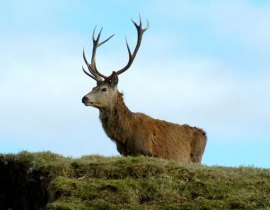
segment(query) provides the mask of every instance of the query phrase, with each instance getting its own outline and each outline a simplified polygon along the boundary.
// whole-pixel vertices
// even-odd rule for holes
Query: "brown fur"
[[[131,112],[126,106],[121,93],[117,92],[117,96],[113,105],[105,108],[100,108],[100,119],[106,133],[112,140],[116,142],[119,153],[125,156],[130,155],[142,155],[158,157],[185,162],[191,162],[200,163],[206,146],[206,133],[201,129],[185,125],[180,125],[152,118],[144,114]]]
[[[118,82],[118,75],[119,75],[128,70],[135,58],[141,44],[143,33],[148,29],[149,25],[147,22],[147,28],[142,27],[141,17],[139,25],[136,22],[132,21],[137,31],[137,45],[132,53],[127,42],[126,42],[129,55],[129,60],[124,68],[114,72],[108,77],[100,73],[97,69],[95,59],[97,48],[109,40],[112,36],[101,42],[99,42],[102,28],[96,39],[95,36],[95,28],[93,34],[93,46],[91,64],[89,64],[83,50],[83,57],[89,71],[89,73],[83,68],[84,73],[93,79],[97,81],[97,86],[92,91],[82,98],[82,102],[87,106],[92,106],[100,110],[100,117],[104,130],[111,139],[116,142],[118,151],[123,155],[144,155],[158,157],[186,162],[193,162],[200,163],[203,155],[206,144],[206,135],[204,131],[195,127],[191,127],[187,125],[180,125],[155,119],[141,113],[134,113],[129,110],[124,103],[122,94],[118,92],[117,86]]]

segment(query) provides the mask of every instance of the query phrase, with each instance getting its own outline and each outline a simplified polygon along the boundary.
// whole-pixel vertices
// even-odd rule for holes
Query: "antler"
[[[108,78],[97,70],[96,63],[96,51],[98,47],[99,47],[110,39],[114,36],[114,34],[112,35],[108,38],[100,43],[99,44],[99,40],[101,36],[102,30],[103,29],[102,27],[96,39],[95,38],[95,32],[96,28],[95,26],[92,37],[93,43],[93,48],[92,53],[91,64],[89,64],[86,58],[85,53],[83,48],[83,57],[86,64],[90,73],[90,74],[85,70],[83,66],[82,67],[83,70],[85,74],[86,74],[98,82],[99,81],[104,81],[102,80]]]
[[[101,36],[102,28],[101,29],[96,39],[95,38],[95,34],[96,26],[94,29],[92,37],[93,43],[93,48],[92,53],[91,64],[89,64],[86,58],[84,50],[83,51],[83,57],[86,64],[90,73],[89,73],[85,70],[83,66],[82,67],[83,70],[85,74],[86,74],[90,77],[98,82],[106,81],[110,81],[113,76],[116,76],[121,74],[126,71],[130,67],[134,60],[141,44],[143,34],[149,27],[149,23],[147,20],[147,27],[145,28],[142,27],[142,23],[141,16],[140,17],[140,21],[139,25],[133,20],[131,19],[137,30],[137,43],[135,48],[132,54],[126,38],[126,44],[129,55],[129,60],[126,66],[123,68],[117,71],[113,71],[111,75],[107,77],[99,72],[97,69],[96,64],[96,58],[95,60],[96,52],[97,48],[106,42],[114,36],[114,34],[105,40],[99,43],[99,40]]]
[[[140,17],[140,21],[139,25],[133,20],[131,19],[137,30],[137,43],[135,48],[132,54],[131,51],[127,41],[127,38],[126,40],[126,44],[129,55],[129,60],[126,66],[123,68],[115,72],[118,76],[119,75],[126,71],[130,67],[134,60],[141,44],[142,39],[143,35],[143,34],[149,27],[149,23],[147,20],[147,24],[146,28],[142,28],[142,24],[141,15]]]

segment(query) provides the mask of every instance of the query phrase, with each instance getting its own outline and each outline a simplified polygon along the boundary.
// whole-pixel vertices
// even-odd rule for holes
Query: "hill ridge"
[[[259,209],[265,209],[270,208],[270,169],[266,169],[251,167],[234,167],[208,166],[192,164],[184,164],[167,160],[142,156],[134,157],[118,157],[84,156],[77,159],[64,157],[50,152],[33,153],[22,152],[18,154],[0,154],[0,209],[116,209]]]

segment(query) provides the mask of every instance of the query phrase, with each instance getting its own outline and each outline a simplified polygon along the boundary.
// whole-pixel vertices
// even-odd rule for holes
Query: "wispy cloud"
[[[121,7],[112,7],[114,15],[103,15],[104,11],[99,3],[94,0],[97,10],[90,10],[95,6],[70,3],[64,4],[42,4],[38,1],[32,5],[30,0],[21,10],[16,6],[12,13],[5,12],[12,24],[2,24],[5,30],[1,33],[0,70],[0,109],[1,145],[9,149],[13,143],[15,151],[23,149],[35,150],[50,150],[64,154],[77,156],[88,153],[117,154],[115,147],[105,135],[98,119],[98,111],[81,105],[81,97],[96,84],[81,73],[82,57],[82,50],[84,46],[89,57],[91,52],[91,34],[93,25],[105,26],[104,37],[112,33],[118,34],[107,45],[99,49],[97,57],[98,67],[107,74],[125,64],[128,58],[124,37],[126,34],[131,47],[135,47],[136,31],[129,19],[132,13],[142,13],[144,22],[149,18],[150,28],[146,33],[139,53],[132,68],[120,77],[119,89],[124,92],[126,102],[132,111],[143,112],[157,118],[180,123],[188,123],[205,129],[209,137],[209,152],[205,163],[216,164],[214,149],[222,149],[226,154],[232,147],[232,143],[239,146],[246,142],[246,148],[258,140],[262,146],[270,138],[267,129],[270,125],[270,95],[268,89],[270,81],[269,67],[270,41],[270,31],[268,25],[270,21],[270,5],[259,5],[251,1],[228,1],[224,2],[210,1],[199,3],[184,1],[175,2],[151,1],[146,4],[116,1]],[[254,164],[244,158],[242,164]],[[137,5],[129,12],[120,13],[129,10],[130,5]],[[232,161],[231,165],[240,164]],[[257,147],[257,152],[263,148]],[[232,153],[233,158],[238,155]]]

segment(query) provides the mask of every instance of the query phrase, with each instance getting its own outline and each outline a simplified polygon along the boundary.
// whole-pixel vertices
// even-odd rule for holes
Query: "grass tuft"
[[[230,168],[226,167],[211,167],[192,164],[182,164],[178,162],[140,156],[136,157],[115,157],[87,156],[77,159],[67,158],[50,152],[34,153],[23,152],[16,155],[0,155],[0,209],[38,209],[42,208],[51,210],[96,209],[137,209],[173,209],[263,209],[270,208],[270,169],[264,169],[249,167]]]

